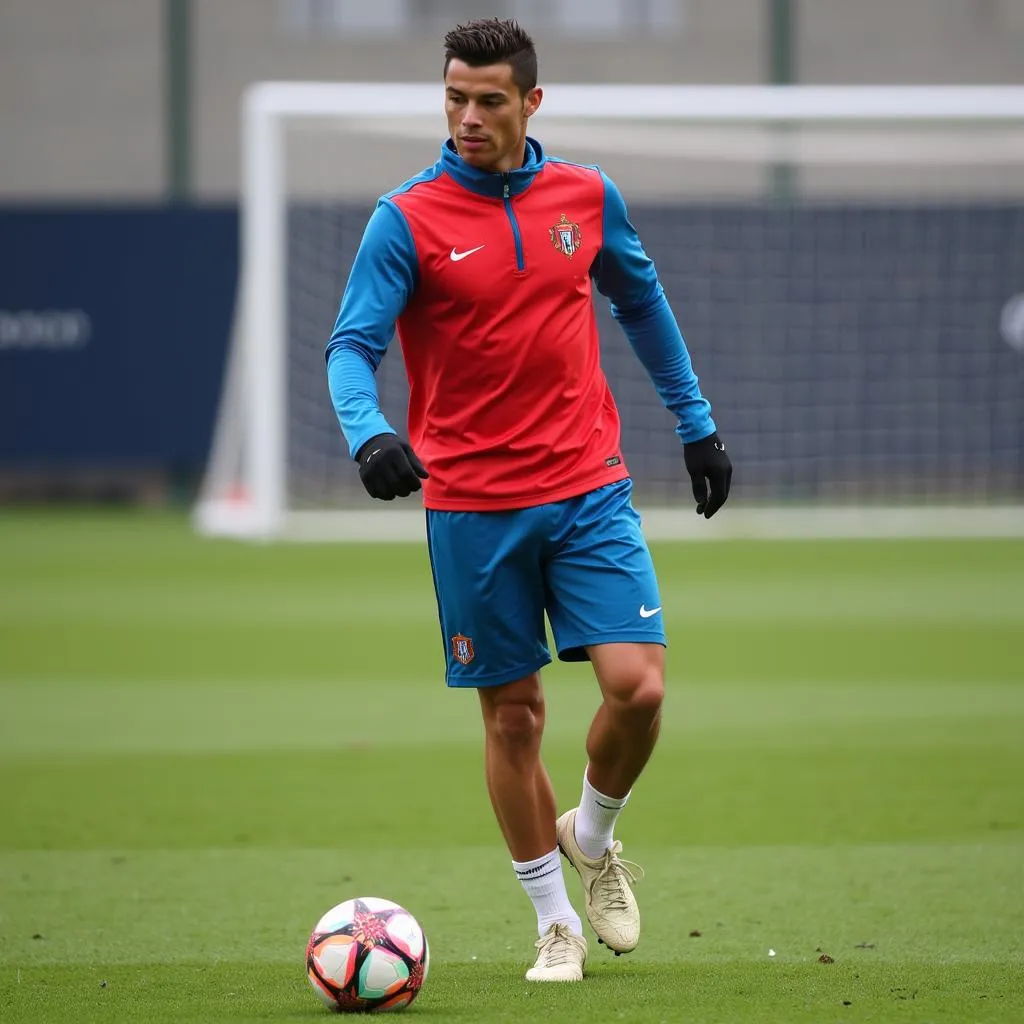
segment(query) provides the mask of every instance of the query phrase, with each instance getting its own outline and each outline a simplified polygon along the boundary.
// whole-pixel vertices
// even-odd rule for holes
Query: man
[[[553,159],[527,133],[527,124],[542,102],[534,43],[515,22],[489,19],[454,28],[445,38],[445,105],[450,133],[438,162],[381,199],[367,225],[327,348],[328,381],[338,418],[368,494],[387,501],[423,488],[429,551],[447,656],[447,684],[477,689],[485,728],[485,773],[494,813],[538,920],[537,960],[525,976],[532,981],[581,980],[588,952],[580,920],[568,899],[559,850],[578,872],[584,887],[587,917],[599,940],[618,954],[636,947],[640,922],[631,886],[642,873],[622,857],[612,827],[653,749],[661,721],[665,637],[655,571],[633,507],[616,407],[601,368],[592,287],[603,293],[665,404],[675,415],[699,513],[709,518],[728,497],[732,470],[654,267],[641,246],[616,186],[598,169]],[[603,696],[586,738],[587,761],[580,804],[557,818],[553,788],[539,754],[545,711],[539,672],[550,660],[543,621],[546,612],[561,660],[590,660]],[[380,411],[374,375],[396,325],[409,377],[409,442],[399,439]]]

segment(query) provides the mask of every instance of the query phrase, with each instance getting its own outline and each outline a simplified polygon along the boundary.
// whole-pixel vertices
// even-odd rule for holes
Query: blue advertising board
[[[0,468],[156,467],[191,473],[200,470],[207,456],[233,313],[238,264],[238,217],[236,207],[187,208],[134,206],[94,208],[0,208]]]

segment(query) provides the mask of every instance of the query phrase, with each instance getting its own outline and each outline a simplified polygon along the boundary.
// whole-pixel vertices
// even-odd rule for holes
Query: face
[[[451,59],[445,76],[446,98],[445,103],[449,132],[461,157],[468,163],[480,170],[502,172],[521,166],[524,156],[527,122],[540,105],[543,90],[535,88],[522,95],[513,79],[511,65],[504,63],[474,68],[457,59]]]

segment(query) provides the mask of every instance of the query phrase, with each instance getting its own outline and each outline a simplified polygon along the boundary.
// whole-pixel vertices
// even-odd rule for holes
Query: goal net
[[[736,467],[733,499],[707,533],[1022,533],[1024,525],[1024,87],[739,87],[551,85],[530,130],[552,155],[601,166],[618,182],[648,253],[653,257]],[[385,507],[366,498],[344,444],[327,391],[324,354],[348,271],[375,199],[434,161],[446,133],[440,84],[264,83],[250,89],[243,106],[242,268],[236,318],[215,437],[194,520],[203,532],[255,537],[382,538],[423,532],[416,499]],[[649,529],[656,535],[688,536],[697,526],[672,420],[598,294],[603,365],[621,410],[623,449]],[[393,427],[404,431],[407,388],[397,340],[376,375],[382,407]]]

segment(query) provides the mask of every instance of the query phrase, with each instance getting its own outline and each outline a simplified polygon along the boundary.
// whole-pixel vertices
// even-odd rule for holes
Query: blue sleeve
[[[396,433],[380,410],[375,374],[394,333],[396,321],[416,287],[418,272],[413,238],[405,218],[394,204],[381,199],[368,222],[350,273],[334,328],[326,347],[327,376],[332,402],[352,458],[366,441],[381,433]]]
[[[678,419],[676,430],[683,442],[698,440],[716,431],[708,402],[701,394],[687,348],[652,261],[645,252],[635,229],[628,217],[625,202],[614,182],[601,171],[605,189],[603,245],[590,271],[599,291],[611,300],[611,311],[649,375],[662,402]]]

